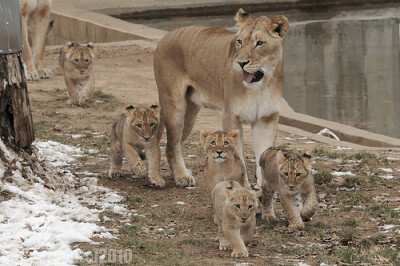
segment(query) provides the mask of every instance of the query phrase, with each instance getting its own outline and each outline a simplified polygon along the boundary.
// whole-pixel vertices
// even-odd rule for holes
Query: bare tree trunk
[[[20,51],[19,53],[9,54],[0,54],[0,135],[2,139],[10,145],[19,148],[30,148],[31,144],[34,140],[33,123],[27,87],[21,55]]]

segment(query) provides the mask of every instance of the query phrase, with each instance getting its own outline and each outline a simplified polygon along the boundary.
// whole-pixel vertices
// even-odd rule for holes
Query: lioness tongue
[[[252,80],[254,76],[254,75],[253,73],[249,73],[245,71],[243,71],[243,80],[246,82],[250,83]]]

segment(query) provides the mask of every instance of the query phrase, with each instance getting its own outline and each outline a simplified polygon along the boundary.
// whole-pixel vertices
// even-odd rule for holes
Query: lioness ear
[[[277,15],[279,16],[276,16],[269,21],[268,26],[269,30],[272,31],[277,34],[281,37],[283,38],[285,34],[285,33],[289,26],[289,22],[287,18],[286,17],[282,15]]]
[[[132,114],[132,111],[136,108],[132,105],[129,105],[125,107],[125,113],[128,114]]]
[[[239,141],[239,139],[240,135],[239,130],[236,129],[231,131],[228,134],[228,136],[232,138],[235,142],[236,145]]]
[[[48,27],[48,32],[49,32],[54,29],[55,25],[54,20],[51,20]]]
[[[207,131],[201,131],[200,136],[200,140],[202,145],[205,146],[207,137],[211,134],[212,134],[211,132]]]
[[[238,23],[236,24],[240,26],[246,23],[250,18],[250,15],[241,8],[237,11],[237,12],[234,18],[234,20]]]

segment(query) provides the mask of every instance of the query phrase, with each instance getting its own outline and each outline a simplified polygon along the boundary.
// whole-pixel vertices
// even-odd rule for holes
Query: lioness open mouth
[[[257,82],[259,81],[263,78],[264,74],[261,70],[256,71],[258,72],[253,73],[249,73],[243,70],[243,81],[250,83]]]

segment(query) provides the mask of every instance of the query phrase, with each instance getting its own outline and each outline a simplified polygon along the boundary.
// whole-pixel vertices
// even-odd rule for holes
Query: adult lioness
[[[23,44],[24,46],[22,54],[26,67],[27,73],[26,80],[38,80],[41,78],[52,78],[52,71],[43,67],[42,63],[46,37],[49,29],[50,11],[52,0],[20,0],[22,31]],[[30,47],[28,33],[30,35],[32,43],[32,48]]]
[[[226,133],[234,129],[239,129],[241,137],[240,156],[243,161],[242,149],[243,137],[242,123],[248,123],[252,124],[253,145],[257,163],[262,152],[274,144],[276,136],[283,82],[283,70],[282,43],[284,35],[288,27],[288,20],[283,16],[276,16],[270,20],[264,16],[252,19],[245,11],[239,9],[235,18],[240,27],[238,33],[218,28],[188,27],[176,30],[163,37],[160,41],[154,55],[154,69],[159,95],[159,99],[167,132],[167,157],[173,174],[177,183],[184,186],[194,185],[195,181],[187,169],[182,156],[181,143],[186,139],[194,125],[197,114],[202,106],[222,111],[222,128]],[[257,164],[257,184],[261,184],[261,170]]]

